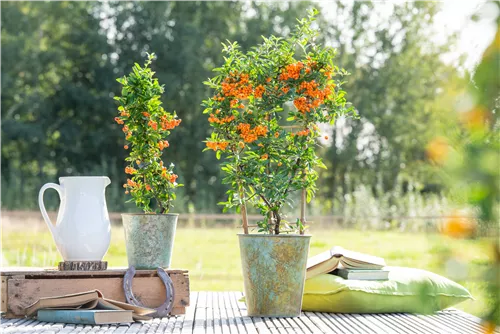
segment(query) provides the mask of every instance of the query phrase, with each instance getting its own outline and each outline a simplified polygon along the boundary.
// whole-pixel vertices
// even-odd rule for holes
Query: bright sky
[[[496,30],[495,19],[498,14],[498,7],[488,1],[480,0],[449,0],[443,1],[443,8],[442,12],[438,14],[438,21],[443,23],[442,27],[438,27],[438,31],[443,33],[442,37],[451,32],[458,31],[460,36],[456,52],[446,56],[445,59],[453,61],[462,53],[467,54],[465,65],[466,69],[472,69],[476,63],[480,60],[484,51],[494,38]],[[478,15],[479,19],[476,23],[469,18],[474,14]]]
[[[444,61],[454,63],[462,53],[466,55],[465,63],[464,65],[466,69],[473,70],[475,64],[480,60],[483,53],[486,48],[492,41],[496,31],[495,20],[498,10],[495,5],[486,0],[447,0],[443,1],[439,1],[442,5],[442,10],[436,16],[436,24],[435,28],[436,34],[434,41],[437,43],[443,42],[446,36],[458,31],[459,39],[454,51],[442,56]],[[391,0],[381,1],[373,0],[376,4],[375,8],[376,16],[383,21],[385,15],[390,15],[393,4],[400,4],[408,1],[400,0]],[[331,0],[316,0],[321,3],[322,11],[336,20]],[[480,18],[477,22],[472,21],[471,18],[475,14]]]

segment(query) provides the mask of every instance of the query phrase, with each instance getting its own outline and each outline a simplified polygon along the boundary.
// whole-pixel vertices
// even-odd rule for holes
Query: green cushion
[[[338,276],[323,274],[306,280],[302,308],[305,311],[331,312],[338,313],[384,313],[403,312],[428,314],[451,306],[468,299],[472,299],[471,294],[462,286],[444,277],[424,270],[399,267],[385,267],[390,270],[389,280],[379,281],[346,280]]]

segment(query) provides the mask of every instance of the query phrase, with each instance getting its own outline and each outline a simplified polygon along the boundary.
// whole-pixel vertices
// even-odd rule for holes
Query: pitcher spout
[[[112,181],[108,178],[110,177],[105,176],[104,179],[105,183],[105,187],[107,187],[111,182]]]

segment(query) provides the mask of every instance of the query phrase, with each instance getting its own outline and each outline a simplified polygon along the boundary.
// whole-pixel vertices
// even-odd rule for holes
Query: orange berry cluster
[[[147,191],[151,191],[151,186],[148,184],[146,184],[145,187]]]
[[[304,68],[304,64],[303,63],[299,61],[300,62],[290,64],[286,66],[282,73],[279,75],[279,79],[284,81],[289,79],[293,79],[296,80],[300,77],[300,73],[303,68]]]
[[[170,176],[170,180],[168,180],[172,183],[175,183],[177,178],[178,178],[178,175],[175,174],[171,174]]]
[[[207,142],[206,145],[209,148],[215,151],[219,150],[217,149],[225,150],[227,147],[229,143],[227,142]]]
[[[240,131],[240,137],[247,143],[251,143],[257,140],[259,136],[264,136],[267,134],[268,130],[267,126],[259,125],[252,129],[251,128],[250,124],[244,123],[239,123],[236,129]]]
[[[254,96],[257,98],[262,98],[262,96],[265,91],[265,87],[262,85],[258,85],[260,86],[257,86],[254,92]]]
[[[120,113],[120,116],[125,117],[129,117],[130,115],[126,110],[122,110]]]
[[[304,129],[306,130],[302,130],[296,133],[297,136],[305,136],[309,135],[310,131],[309,129]]]
[[[159,141],[158,146],[160,149],[161,150],[165,149],[163,148],[168,148],[169,146],[169,142],[165,140],[166,141]]]
[[[127,185],[133,188],[137,187],[138,185],[138,184],[130,179],[127,179],[127,184],[123,186],[126,187]]]
[[[114,118],[117,124],[124,124],[123,120],[122,120],[118,117],[116,117]]]
[[[146,117],[149,117],[151,115],[147,112],[142,112],[142,115]]]
[[[301,83],[298,90],[299,93],[304,93],[305,96],[299,97],[294,100],[294,104],[297,109],[303,113],[308,112],[317,107],[321,106],[328,97],[331,94],[332,90],[331,86],[328,86],[323,89],[318,89],[319,86],[314,80],[309,82],[306,81]]]
[[[223,118],[217,118],[215,115],[211,114],[210,113],[210,117],[208,119],[209,122],[212,123],[222,124],[229,123],[235,119],[235,117],[234,115],[225,117]]]
[[[162,116],[160,119],[161,124],[161,128],[164,130],[171,130],[178,126],[179,126],[182,120],[180,119],[176,119],[168,120],[166,116]]]
[[[155,130],[157,130],[158,126],[157,122],[156,122],[152,120],[151,119],[148,123],[148,127],[149,126]]]
[[[249,82],[249,75],[244,73],[239,76],[239,81],[235,78],[239,75],[236,73],[231,73],[231,76],[227,78],[223,81],[221,85],[222,89],[222,94],[227,97],[229,96],[241,99],[247,99],[253,92],[252,86]]]
[[[128,174],[133,174],[137,172],[137,170],[132,167],[126,167],[125,169],[125,173]]]

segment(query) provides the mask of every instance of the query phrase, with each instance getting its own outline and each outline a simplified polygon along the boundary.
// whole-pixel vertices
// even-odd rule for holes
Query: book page
[[[26,313],[27,317],[33,315],[37,310],[45,308],[61,308],[66,307],[77,308],[83,305],[98,299],[103,294],[96,290],[89,291],[80,293],[51,297],[40,298],[38,301],[32,304],[25,308]]]
[[[134,312],[135,314],[140,315],[147,315],[155,312],[155,310],[153,309],[142,307],[137,306],[109,299],[103,298],[99,300],[99,307],[103,307],[103,308],[119,310],[119,309],[126,310],[130,310]]]
[[[345,268],[357,268],[378,269],[383,267],[386,265],[384,259],[379,257],[374,256],[356,252],[347,250],[344,250],[343,257],[341,260],[342,263]]]

